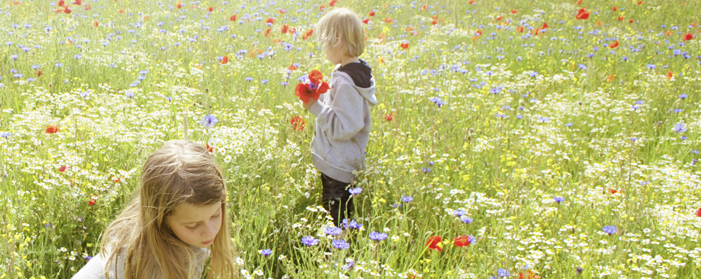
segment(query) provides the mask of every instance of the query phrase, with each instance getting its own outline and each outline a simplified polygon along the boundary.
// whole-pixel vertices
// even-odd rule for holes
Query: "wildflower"
[[[683,100],[684,99],[688,98],[688,95],[686,94],[683,94],[679,95],[679,98]]]
[[[583,8],[581,8],[580,10],[579,8],[577,15],[576,14],[576,19],[581,20],[585,20],[589,18],[590,14],[590,12]]]
[[[403,202],[408,203],[412,201],[413,201],[413,197],[409,196],[402,196],[401,198]]]
[[[10,137],[11,133],[9,132],[0,132],[0,137],[5,138],[6,138]]]
[[[499,268],[497,272],[497,273],[500,279],[501,278],[510,277],[511,275],[509,271],[505,269],[501,268]]]
[[[422,168],[422,171],[425,173],[427,173],[431,171],[431,169],[429,168]]]
[[[610,235],[615,234],[617,232],[617,228],[614,226],[608,225],[610,226],[604,226],[603,229],[604,232]]]
[[[351,195],[352,196],[353,196],[357,195],[361,193],[363,189],[359,187],[355,187],[357,188],[353,188],[348,190]]]
[[[227,64],[229,60],[228,56],[223,56],[220,60],[219,58],[219,63],[222,64]]]
[[[696,212],[696,216],[701,217],[701,208],[699,208]]]
[[[379,233],[375,231],[373,231],[369,234],[369,238],[373,240],[378,241],[378,242],[383,240],[387,238],[387,234],[385,233]]]
[[[405,42],[403,43],[401,43],[400,47],[403,49],[407,49],[409,47],[409,43]]]
[[[97,200],[97,195],[95,195],[89,200],[88,204],[91,206],[95,205]]]
[[[693,39],[694,37],[694,35],[690,33],[688,33],[684,35],[683,41],[688,41]]]
[[[583,70],[586,70],[587,68],[587,66],[583,64],[579,63],[581,64],[578,64],[578,67]]]
[[[389,113],[391,114],[385,115],[384,114],[384,118],[388,121],[392,121],[393,119],[393,112]]]
[[[466,214],[465,210],[459,209],[453,211],[454,215],[458,216],[458,217],[462,216]]]
[[[340,240],[340,239],[338,240],[334,240],[332,241],[332,245],[336,248],[340,250],[347,249],[349,248],[349,244],[344,240]]]
[[[60,131],[60,127],[55,125],[47,125],[46,130],[45,128],[45,133],[50,134],[54,134]]]
[[[325,234],[335,236],[340,235],[342,231],[342,229],[334,226],[335,227],[327,227],[324,232]]]
[[[272,250],[270,249],[263,249],[265,250],[261,250],[260,253],[262,255],[266,257],[271,255],[272,254]]]
[[[469,224],[473,222],[473,219],[465,215],[464,215],[460,217],[461,221],[462,221],[466,224]]]
[[[555,202],[560,203],[564,201],[566,199],[563,197],[561,197],[557,196],[559,197],[554,197],[554,201],[557,201]]]
[[[443,252],[442,247],[442,238],[439,236],[431,236],[427,241],[425,245],[428,249],[435,250],[440,251],[438,252]]]
[[[610,45],[609,44],[609,48],[613,49],[619,46],[619,43],[617,39],[615,42]]]
[[[358,223],[357,221],[353,220],[344,219],[342,222],[342,226],[345,228],[358,229],[362,228],[363,225]]]
[[[674,130],[675,132],[680,133],[685,132],[687,131],[686,126],[684,123],[679,123],[675,125]]]
[[[578,267],[577,266],[576,271],[578,274],[582,274],[583,272],[583,268],[582,267]]]
[[[206,115],[201,122],[200,120],[200,124],[204,125],[210,128],[212,128],[218,121],[218,120],[214,115],[210,114]]]
[[[475,242],[475,240],[474,236],[468,235],[466,236],[459,236],[455,238],[454,237],[453,244],[456,246],[461,247],[468,246],[473,243]]]
[[[313,237],[309,236],[304,236],[306,237],[302,237],[301,241],[304,245],[309,246],[313,246],[318,244],[319,240]]]
[[[293,125],[293,129],[303,131],[305,127],[306,121],[300,116],[294,116],[290,121],[291,125]]]
[[[66,166],[62,166],[58,168],[59,173],[60,172],[64,172],[68,167]]]

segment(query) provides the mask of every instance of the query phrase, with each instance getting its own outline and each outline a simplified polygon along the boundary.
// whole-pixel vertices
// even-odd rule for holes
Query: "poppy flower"
[[[582,8],[580,10],[579,8],[577,15],[576,14],[576,19],[580,20],[584,19],[585,20],[589,18],[590,14],[586,9]]]
[[[214,7],[211,7],[211,6],[207,8],[208,13],[209,12],[212,12],[214,9]]]
[[[622,192],[621,190],[613,189],[608,189],[608,190],[611,194],[622,193]]]
[[[519,279],[535,279],[539,278],[534,271],[530,270],[528,270],[528,271],[524,273],[520,272],[519,275]]]
[[[264,36],[268,37],[270,35],[271,29],[272,28],[267,28],[264,32]]]
[[[617,19],[619,21],[621,21],[625,18],[623,16],[619,16]]]
[[[578,0],[577,3],[577,5],[581,5],[581,4],[583,0]]]
[[[690,33],[688,33],[684,35],[683,41],[688,41],[693,39],[694,37],[695,36]]]
[[[64,13],[69,14],[70,14],[72,10],[67,6],[66,6],[63,11]]]
[[[470,244],[470,237],[468,236],[459,236],[455,238],[454,237],[453,244],[456,246],[460,247],[469,246]]]
[[[407,49],[409,47],[409,43],[405,43],[407,42],[403,43],[399,46],[403,49]]]
[[[59,173],[60,172],[64,172],[68,167],[66,166],[62,166],[58,168]]]
[[[338,0],[333,0],[331,1],[330,1],[328,5],[332,7],[336,5],[337,1]]]
[[[52,134],[54,134],[60,131],[60,130],[59,126],[53,125],[47,125],[46,130],[45,128],[45,133]]]
[[[393,21],[393,19],[388,17],[389,18],[385,18],[384,21],[384,22],[388,23],[392,23]]]
[[[467,3],[471,5],[475,4],[475,1],[474,0],[471,0]]]
[[[436,25],[438,23],[437,20],[433,19],[435,20],[432,20],[431,24],[434,25]]]
[[[97,195],[95,195],[89,200],[88,204],[91,206],[95,205],[97,200]]]
[[[696,215],[699,217],[701,217],[701,208],[700,208],[696,211]]]
[[[212,147],[208,144],[206,144],[206,150],[211,153],[213,152],[213,147]]]
[[[268,24],[266,23],[274,24],[275,20],[275,19],[271,17],[267,19],[266,19],[265,23]]]
[[[293,64],[294,65],[291,65],[287,68],[292,71],[297,70],[297,67]]]
[[[388,122],[393,120],[393,112],[389,113],[391,114],[385,115],[384,116],[384,117]]]
[[[365,24],[369,24],[368,23],[370,20],[371,19],[367,18],[361,21]]]
[[[618,10],[619,9],[615,6],[614,5],[612,9],[614,12]]]
[[[516,30],[518,32],[523,32],[524,31],[524,27],[523,26],[519,26]]]
[[[612,49],[613,49],[619,46],[619,43],[617,39],[615,42],[608,46],[611,48]]]
[[[638,4],[639,5],[640,5],[644,2],[640,1],[636,3]]]
[[[86,4],[84,8],[84,10],[89,11],[92,9],[90,4]]]
[[[368,15],[372,17],[373,16],[375,15],[375,11],[371,11]]]
[[[57,4],[57,6],[62,7],[65,5],[65,1],[63,0],[59,0]]]
[[[313,33],[313,29],[311,29],[309,30],[303,34],[302,38],[305,40],[309,38]]]
[[[181,9],[182,5],[183,4],[179,3],[175,6],[179,9]]]
[[[284,24],[281,29],[281,33],[284,34],[288,32],[289,28],[290,27],[286,24]]]
[[[497,17],[497,21],[501,21],[503,19],[503,15],[502,17],[501,15]]]
[[[431,236],[427,241],[425,246],[429,249],[436,250],[443,253],[441,241],[442,243],[442,238],[439,236]]]
[[[317,85],[306,83],[300,83],[296,86],[295,90],[295,94],[302,102],[307,103],[311,99],[318,100],[320,95],[325,93],[329,88],[328,84],[321,80],[321,85]]]
[[[92,24],[94,27],[98,27],[99,26],[99,22],[96,20],[95,21],[94,20]]]
[[[424,5],[420,8],[424,11],[428,10],[427,9],[427,5]]]
[[[608,82],[612,82],[615,78],[615,75],[612,74],[608,76],[607,80]]]
[[[323,5],[322,4],[319,8],[320,11],[324,11],[325,10],[325,6]]]
[[[512,9],[511,12],[512,14],[516,14],[518,11],[516,9]]]
[[[630,20],[629,21],[630,24],[634,23],[634,20],[632,19]]]
[[[291,125],[293,125],[293,129],[303,131],[305,127],[306,121],[300,116],[294,116],[290,121]]]
[[[235,14],[233,15],[229,18],[231,22],[232,21],[236,21],[237,17],[237,15]]]
[[[671,80],[672,76],[673,78],[673,73],[672,71],[668,71],[667,75],[666,76],[667,80]]]
[[[223,58],[218,62],[221,64],[227,64],[229,60],[228,56],[223,56]]]
[[[78,5],[80,5],[78,6],[82,5],[82,0],[76,0],[71,4]]]
[[[37,77],[40,77],[42,75],[42,71],[40,70],[38,70],[37,73]]]

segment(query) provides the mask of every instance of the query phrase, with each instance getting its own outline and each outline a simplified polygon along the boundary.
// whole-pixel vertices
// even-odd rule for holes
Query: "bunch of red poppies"
[[[295,90],[295,94],[302,102],[307,103],[311,99],[318,100],[320,95],[326,93],[330,87],[323,79],[323,75],[320,71],[316,70],[312,70],[308,75],[309,82],[305,83],[300,83],[296,86]]]

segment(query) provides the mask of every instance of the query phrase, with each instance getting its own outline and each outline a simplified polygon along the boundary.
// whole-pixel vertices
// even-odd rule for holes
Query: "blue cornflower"
[[[0,137],[4,138],[8,138],[11,134],[10,132],[0,132]]]
[[[357,188],[352,188],[348,190],[351,195],[352,196],[353,196],[357,195],[361,193],[363,189],[360,187],[355,187]]]
[[[262,84],[266,84],[269,82],[267,81],[269,80],[265,79],[261,81]]]
[[[172,101],[172,97],[167,96],[167,97],[164,98],[168,101]]]
[[[84,258],[88,261],[92,259],[92,256],[87,256]]]
[[[333,240],[332,243],[332,245],[336,248],[340,250],[344,249],[348,249],[349,248],[349,244],[346,241],[342,240]]]
[[[369,234],[369,238],[376,241],[381,241],[387,238],[387,234],[385,233],[379,233],[375,231],[373,231]]]
[[[679,95],[679,98],[683,100],[683,99],[688,98],[688,95],[686,94],[683,94]]]
[[[18,59],[18,55],[12,55],[9,57],[13,60],[14,60]]]
[[[210,114],[206,115],[201,122],[200,120],[200,124],[204,125],[210,128],[212,128],[218,121],[218,120],[214,115]]]
[[[508,270],[501,268],[499,268],[497,273],[500,278],[509,277],[510,277],[510,272]]]
[[[675,114],[676,113],[679,113],[683,111],[683,109],[674,109]]]
[[[578,64],[578,67],[583,70],[586,70],[587,68],[587,66],[583,64],[579,63],[581,64]]]
[[[422,168],[422,171],[425,173],[427,173],[431,171],[431,169],[429,168]]]
[[[637,138],[639,137],[632,137],[629,139],[633,141],[633,142],[639,139]]]
[[[302,237],[301,241],[304,245],[309,246],[313,246],[319,243],[319,240],[313,237],[309,236],[304,236],[306,237]]]
[[[678,133],[685,132],[687,131],[686,126],[684,123],[679,123],[675,125],[674,130],[674,131]]]
[[[82,57],[80,54],[76,54],[75,56],[74,54],[74,58],[79,59],[83,58]]]
[[[650,69],[655,69],[656,67],[656,65],[652,64],[647,64],[647,67]]]
[[[560,203],[564,201],[565,199],[566,198],[562,197],[557,196],[559,197],[554,197],[554,200],[558,203]]]
[[[253,81],[255,79],[251,77],[246,77],[245,80],[249,82]]]
[[[458,216],[458,217],[462,216],[466,214],[465,210],[459,209],[453,211],[454,215]]]
[[[473,219],[465,215],[464,215],[460,217],[462,222],[463,221],[465,224],[469,224],[473,222]]]
[[[325,234],[335,236],[341,234],[342,230],[343,229],[333,226],[335,227],[327,227],[324,232]]]
[[[617,232],[617,228],[614,226],[608,225],[610,226],[604,226],[603,229],[604,232],[610,235],[615,234]]]
[[[409,196],[402,196],[401,198],[403,202],[408,203],[412,201],[413,201],[413,197]]]
[[[342,224],[341,222],[342,227],[347,228],[358,229],[362,227],[362,224],[357,223],[355,220],[343,219]]]
[[[565,123],[566,128],[567,127],[570,127],[574,124],[570,122],[569,123]]]
[[[271,255],[272,254],[272,250],[270,249],[263,249],[265,250],[261,250],[260,253],[262,255],[266,257]]]

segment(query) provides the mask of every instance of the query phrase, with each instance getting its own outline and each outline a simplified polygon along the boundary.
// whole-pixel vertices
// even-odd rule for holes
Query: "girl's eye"
[[[188,229],[193,230],[198,227],[196,226],[192,227],[185,227]]]

